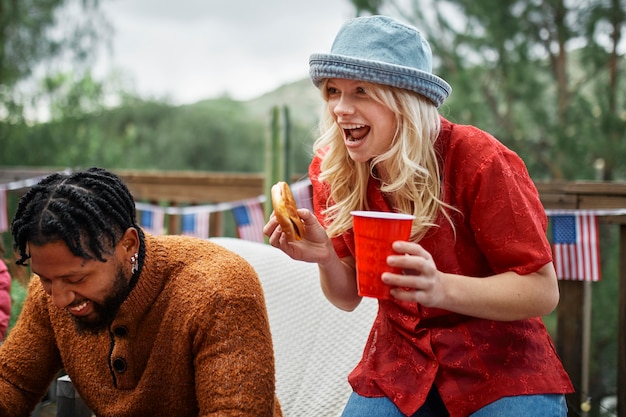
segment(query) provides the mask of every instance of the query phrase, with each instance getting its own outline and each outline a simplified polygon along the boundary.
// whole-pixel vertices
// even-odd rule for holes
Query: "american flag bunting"
[[[258,199],[251,199],[247,200],[243,200],[241,205],[233,207],[232,211],[237,227],[239,238],[259,242],[264,242],[264,235],[262,230],[265,223],[264,212]]]
[[[209,236],[209,228],[210,212],[197,212],[195,213],[186,213],[182,215],[182,222],[181,229],[183,235],[192,236],[204,239],[207,239]]]
[[[141,222],[140,224],[143,229],[149,233],[155,235],[160,235],[164,234],[164,219],[165,211],[163,208],[155,206],[149,209],[143,210],[141,212]]]
[[[294,199],[298,208],[306,208],[313,212],[312,195],[312,188],[310,180],[308,178],[290,185],[290,188],[294,197]]]
[[[597,219],[595,214],[581,211],[576,213],[551,216],[552,226],[552,239],[554,263],[558,278],[564,280],[599,281],[601,277],[599,242],[598,236]]]

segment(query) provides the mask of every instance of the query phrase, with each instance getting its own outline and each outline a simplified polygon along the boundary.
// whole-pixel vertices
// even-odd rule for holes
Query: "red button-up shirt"
[[[364,396],[388,396],[405,415],[413,415],[424,402],[431,387],[434,383],[452,417],[465,416],[504,396],[573,392],[573,388],[541,318],[507,322],[485,320],[397,300],[379,301],[379,311],[374,323],[361,360],[349,376],[349,381],[355,391]],[[431,253],[439,270],[444,272],[478,277],[513,271],[522,275],[534,272],[553,259],[546,235],[547,219],[536,189],[522,160],[490,135],[474,127],[453,124],[442,118],[442,129],[435,146],[440,157],[443,186],[443,199],[461,212],[450,211],[455,228],[442,216],[419,243]],[[310,164],[309,173],[314,189],[314,206],[316,214],[324,225],[321,212],[329,195],[328,184],[318,181],[321,159],[317,155]],[[374,178],[370,178],[368,186],[369,210],[392,211]],[[354,256],[353,230],[333,239],[335,249],[340,257]]]

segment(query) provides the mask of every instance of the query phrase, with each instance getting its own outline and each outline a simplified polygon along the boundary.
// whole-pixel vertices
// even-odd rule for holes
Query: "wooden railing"
[[[585,386],[586,380],[585,369],[587,365],[583,346],[587,343],[585,331],[585,306],[590,307],[590,283],[561,280],[559,284],[561,296],[557,312],[557,327],[556,348],[578,392],[568,396],[568,403],[575,409],[569,414],[573,416],[588,415],[579,405],[585,402],[587,393],[579,388]],[[536,182],[543,205],[547,209],[610,210],[626,208],[626,183],[582,182]],[[618,306],[618,367],[617,386],[618,416],[626,416],[626,215],[607,215],[598,217],[600,223],[615,224],[619,229],[619,293],[615,296]]]

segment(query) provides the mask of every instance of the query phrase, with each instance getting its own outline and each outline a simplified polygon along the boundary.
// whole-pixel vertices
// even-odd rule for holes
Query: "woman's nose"
[[[332,111],[337,115],[349,115],[354,114],[355,108],[353,103],[347,95],[341,95],[336,101]]]

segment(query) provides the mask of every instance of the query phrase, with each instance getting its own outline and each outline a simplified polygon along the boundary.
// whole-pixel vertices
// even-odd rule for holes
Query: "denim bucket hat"
[[[432,53],[428,42],[416,28],[402,23],[390,17],[376,15],[349,19],[340,29],[333,43],[330,54],[317,53],[310,56],[310,76],[315,86],[319,88],[325,78],[338,78],[359,80],[411,90],[426,97],[439,107],[451,92],[451,87],[447,82],[432,73]]]

